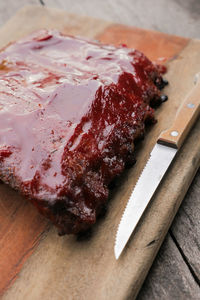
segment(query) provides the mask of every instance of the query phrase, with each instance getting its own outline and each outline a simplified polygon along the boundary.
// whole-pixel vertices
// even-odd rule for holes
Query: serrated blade
[[[176,155],[177,149],[158,144],[156,144],[151,152],[150,157],[137,182],[128,202],[118,228],[114,250],[116,259],[118,259],[129,239],[138,222],[157,188],[161,181],[164,175],[171,163],[175,155]]]

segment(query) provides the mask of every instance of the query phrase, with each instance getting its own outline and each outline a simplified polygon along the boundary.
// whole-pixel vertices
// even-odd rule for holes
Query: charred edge
[[[93,232],[91,228],[88,229],[88,230],[81,232],[78,233],[76,237],[76,240],[79,242],[84,242],[89,241],[92,237]]]
[[[181,255],[189,270],[196,283],[197,283],[199,287],[200,285],[200,280],[193,269],[184,253],[175,237],[171,229],[169,231],[171,237],[179,251]]]
[[[165,95],[161,95],[160,99],[161,97],[161,101],[162,103],[168,100],[168,96],[164,94]]]
[[[169,84],[167,80],[163,78],[159,79],[159,81],[158,81],[157,77],[156,80],[154,82],[158,89],[160,90],[164,89],[165,86]]]

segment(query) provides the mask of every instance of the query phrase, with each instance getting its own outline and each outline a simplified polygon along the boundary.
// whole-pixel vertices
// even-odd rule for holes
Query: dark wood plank
[[[187,37],[200,38],[200,33],[198,29],[200,26],[200,1],[198,0],[154,0],[101,0],[102,1],[94,0],[77,0],[72,2],[71,0],[43,0],[47,6],[55,7],[64,9],[71,13],[79,14],[107,20],[117,23],[144,28],[156,30],[170,34],[178,35]]]
[[[200,170],[199,170],[179,210],[171,228],[171,232],[177,244],[181,249],[186,260],[190,266],[196,277],[196,281],[200,282]]]
[[[145,281],[137,298],[137,300],[162,299],[162,300],[177,299],[185,300],[189,299],[191,300],[195,300],[199,299],[200,289],[198,285],[195,281],[183,259],[180,253],[170,235],[168,234],[166,238],[148,275]]]

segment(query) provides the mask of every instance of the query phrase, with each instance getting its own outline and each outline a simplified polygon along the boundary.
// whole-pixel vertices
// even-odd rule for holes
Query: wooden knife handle
[[[198,80],[194,87],[193,87],[191,91],[186,98],[186,99],[181,107],[177,113],[174,121],[171,127],[165,131],[162,132],[159,137],[158,142],[158,143],[167,145],[174,148],[180,148],[184,141],[187,135],[197,119],[198,119],[200,112],[200,80]]]

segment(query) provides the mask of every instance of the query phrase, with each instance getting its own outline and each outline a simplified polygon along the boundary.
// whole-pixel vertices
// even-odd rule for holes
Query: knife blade
[[[195,85],[190,92],[179,110],[171,127],[165,131],[161,133],[150,155],[150,157],[139,178],[133,190],[119,224],[116,236],[114,251],[117,260],[121,254],[134,230],[161,181],[184,141],[187,135],[200,114],[200,83],[199,76],[195,75]]]

